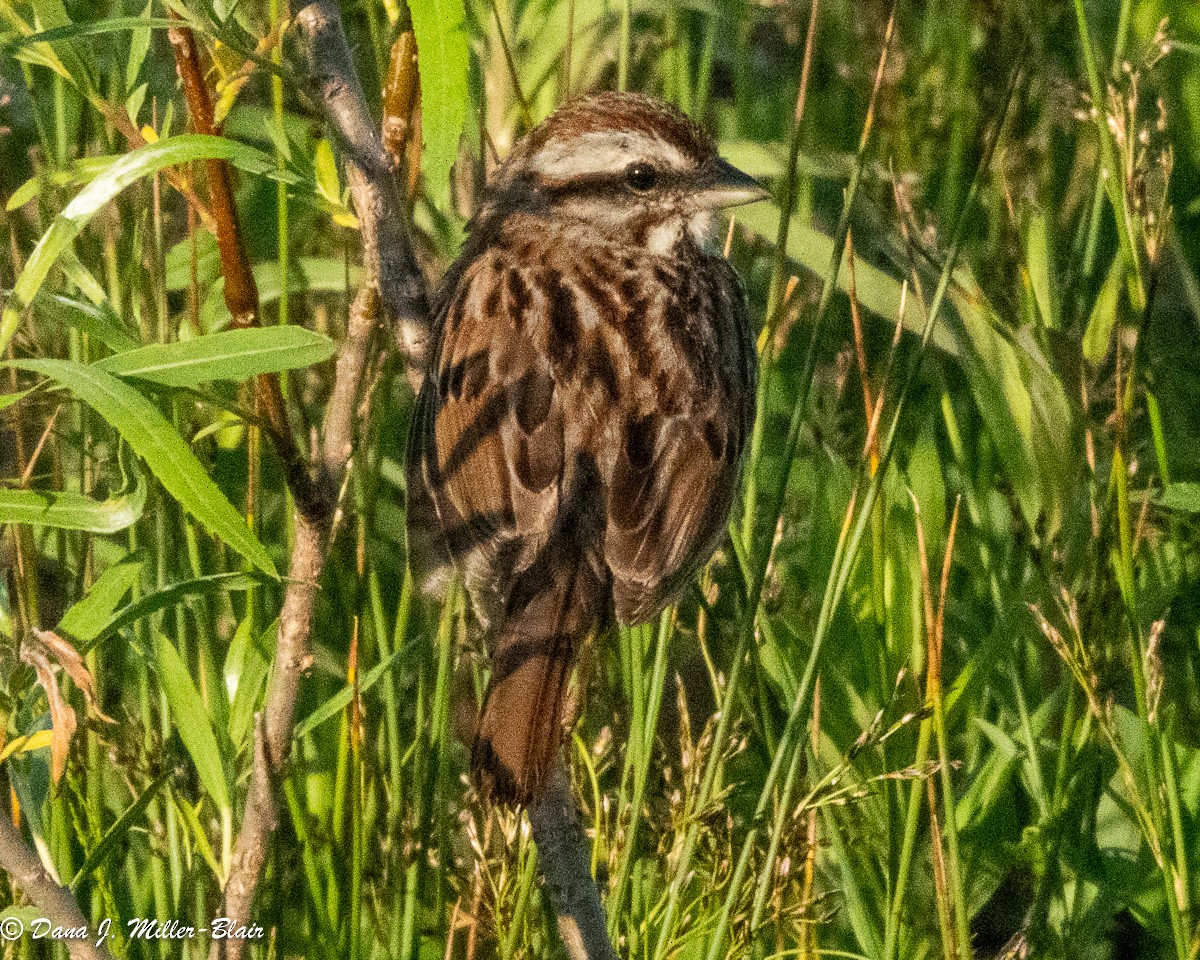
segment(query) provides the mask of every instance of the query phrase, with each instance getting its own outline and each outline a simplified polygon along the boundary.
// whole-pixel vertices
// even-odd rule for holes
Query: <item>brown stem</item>
[[[61,887],[46,871],[37,857],[26,845],[4,806],[0,802],[0,869],[8,873],[14,884],[24,892],[40,915],[51,922],[52,926],[67,929],[88,929],[89,925],[68,888]],[[90,938],[66,940],[67,949],[72,960],[112,960],[110,953]],[[3,790],[7,793],[7,784],[3,784]]]
[[[224,296],[235,327],[260,326],[260,304],[258,291],[243,238],[233,194],[231,168],[225,160],[214,159],[206,161],[210,199],[223,275],[225,279]],[[329,511],[328,488],[312,482],[307,461],[296,442],[291,426],[278,375],[270,372],[256,377],[256,393],[274,446],[281,461],[285,480],[295,499],[299,510],[309,521],[315,521]],[[190,27],[178,26],[168,31],[193,125],[198,133],[213,136],[219,134],[194,35]]]
[[[411,29],[402,32],[396,39],[391,49],[388,74],[383,100],[382,138],[384,147],[396,165],[400,165],[410,138],[410,128],[418,98],[419,81],[415,35]]]
[[[346,336],[337,361],[334,385],[326,411],[323,441],[319,453],[323,490],[317,514],[298,516],[287,590],[281,614],[275,665],[256,729],[252,775],[226,888],[223,913],[235,927],[248,925],[272,837],[278,823],[281,785],[287,774],[300,682],[311,661],[311,624],[316,591],[334,529],[336,500],[351,454],[365,374],[373,352],[373,335],[380,324],[396,324],[404,355],[420,374],[428,332],[425,282],[412,255],[407,226],[391,180],[389,164],[377,162],[386,155],[369,114],[345,39],[335,2],[320,0],[298,12],[296,21],[307,44],[313,85],[343,143],[348,145],[347,177],[363,238],[364,279],[352,306]],[[236,960],[243,955],[244,941],[229,940],[212,944],[209,957]]]
[[[129,118],[124,109],[116,109],[100,98],[96,97],[88,99],[94,108],[122,135],[132,148],[144,147],[148,142],[137,127]],[[209,231],[215,231],[215,221],[207,205],[195,194],[189,176],[173,168],[167,168],[164,172],[168,181],[186,200],[190,210],[196,213]]]
[[[296,519],[295,544],[289,570],[289,585],[281,612],[275,662],[263,710],[256,725],[251,781],[224,893],[223,915],[231,920],[234,928],[249,925],[254,899],[271,841],[278,824],[280,783],[287,774],[300,680],[311,663],[310,644],[311,622],[318,580],[325,561],[329,524],[312,524],[299,514]],[[209,958],[241,958],[245,940],[213,941]]]

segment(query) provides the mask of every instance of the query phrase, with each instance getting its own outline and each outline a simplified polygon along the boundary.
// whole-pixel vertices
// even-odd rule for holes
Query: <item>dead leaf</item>
[[[82,656],[71,644],[53,632],[34,629],[34,642],[27,641],[22,643],[20,652],[21,660],[34,669],[39,684],[45,692],[49,706],[52,727],[50,739],[52,780],[57,785],[65,772],[70,746],[77,727],[76,715],[57,686],[56,671],[62,668],[84,695],[90,711],[103,721],[110,723],[115,722],[102,713],[98,706],[94,683]]]
[[[82,654],[69,642],[54,632],[35,629],[33,634],[45,647],[84,695],[90,712],[104,722],[112,724],[116,722],[100,710],[94,683]]]
[[[71,742],[77,727],[76,714],[62,697],[55,679],[55,671],[44,649],[22,644],[21,659],[35,670],[38,682],[45,692],[49,706],[52,726],[51,749],[51,769],[52,779],[55,784],[59,783],[65,770]]]

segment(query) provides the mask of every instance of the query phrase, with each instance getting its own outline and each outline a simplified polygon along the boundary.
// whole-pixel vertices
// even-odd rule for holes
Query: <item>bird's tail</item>
[[[491,654],[492,673],[474,743],[472,763],[480,790],[492,801],[510,805],[526,805],[537,799],[548,785],[570,717],[565,716],[568,682],[580,648],[595,625],[601,588],[597,579],[586,563],[561,564],[540,584],[527,574],[518,585],[503,621],[494,626]]]

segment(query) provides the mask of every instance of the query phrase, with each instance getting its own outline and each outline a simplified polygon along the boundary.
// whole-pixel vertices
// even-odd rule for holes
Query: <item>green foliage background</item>
[[[820,3],[803,119],[794,123],[811,7],[796,3],[557,0],[365,0],[342,7],[366,90],[376,107],[393,37],[412,22],[420,51],[423,155],[413,211],[423,261],[435,277],[454,256],[489,161],[570,93],[621,86],[665,95],[710,126],[728,159],[767,182],[779,202],[738,210],[730,247],[762,332],[763,382],[755,441],[730,539],[701,579],[657,625],[604,635],[591,656],[589,698],[571,746],[572,769],[621,956],[1196,958],[1200,932],[1200,7],[1188,0],[901,3],[867,138],[862,133],[890,8],[873,0]],[[0,804],[93,920],[154,917],[205,926],[217,908],[245,793],[255,721],[269,672],[293,512],[272,454],[247,416],[252,375],[285,370],[294,423],[319,423],[358,270],[359,240],[330,133],[302,88],[302,63],[286,2],[0,0],[0,350]],[[479,640],[459,594],[425,599],[405,575],[403,462],[412,396],[394,356],[375,374],[345,497],[346,516],[323,580],[282,823],[257,904],[265,957],[557,957],[535,880],[535,849],[516,815],[484,808],[467,785],[465,740],[487,674]],[[201,159],[220,156],[238,168],[238,207],[265,310],[265,329],[229,333],[215,242],[176,188],[206,193]],[[59,674],[56,686],[80,719],[62,779],[52,783],[47,692],[20,650],[51,629],[84,658],[96,696]],[[191,135],[163,27],[172,11],[191,23],[207,53],[225,139]],[[198,957],[208,943],[116,942],[121,957]],[[61,955],[29,938],[0,945],[3,958]],[[0,913],[31,914],[0,876]],[[862,335],[861,363],[850,308],[851,275]],[[856,258],[836,269],[846,227]]]

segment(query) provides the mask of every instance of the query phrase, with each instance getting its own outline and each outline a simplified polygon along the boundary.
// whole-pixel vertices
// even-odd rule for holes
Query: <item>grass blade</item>
[[[191,672],[180,656],[174,645],[157,631],[154,636],[154,651],[160,682],[176,726],[184,745],[192,759],[204,788],[221,811],[228,811],[230,804],[223,762],[212,721],[191,676]]]
[[[273,158],[256,149],[224,137],[185,134],[150,143],[121,157],[87,185],[67,206],[39,241],[20,273],[9,302],[0,315],[0,354],[5,350],[19,323],[22,310],[32,302],[58,258],[80,232],[103,207],[127,187],[166,168],[198,160],[222,159],[239,168],[258,175],[296,180],[292,175],[277,168]]]

